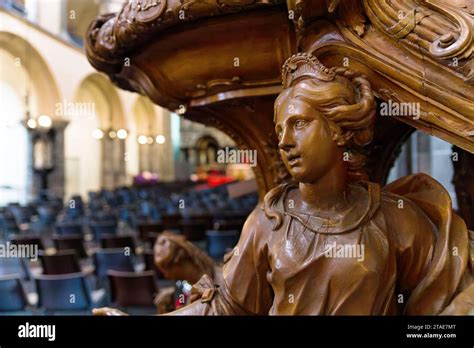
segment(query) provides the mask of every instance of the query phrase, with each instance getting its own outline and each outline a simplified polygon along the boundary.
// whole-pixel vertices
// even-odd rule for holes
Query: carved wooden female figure
[[[284,89],[275,102],[275,125],[282,159],[293,180],[269,191],[261,207],[257,207],[248,218],[237,246],[225,259],[222,284],[216,285],[205,275],[194,287],[194,302],[184,308],[169,314],[178,315],[244,314],[305,315],[365,315],[467,313],[473,309],[474,287],[471,276],[468,234],[464,221],[453,212],[448,192],[436,181],[423,173],[403,178],[383,188],[368,181],[364,169],[364,157],[359,149],[371,142],[376,105],[370,85],[366,78],[346,69],[327,69],[316,58],[308,54],[299,54],[289,58],[282,69]]]

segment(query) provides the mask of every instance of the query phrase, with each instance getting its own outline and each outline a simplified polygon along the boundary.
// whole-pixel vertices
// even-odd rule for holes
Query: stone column
[[[146,145],[139,144],[139,171],[140,173],[146,170],[147,163],[146,152]]]
[[[114,168],[113,167],[113,139],[109,138],[108,131],[106,131],[101,141],[102,143],[102,170],[101,168],[102,175],[101,186],[105,189],[109,189],[113,188],[114,179],[113,172]]]
[[[118,171],[118,179],[116,183],[116,186],[124,186],[126,183],[126,164],[125,160],[126,144],[126,140],[124,139],[117,139],[117,143],[118,153],[116,158]]]
[[[57,196],[63,199],[68,197],[64,197],[65,191],[65,185],[66,181],[65,172],[65,129],[69,122],[64,120],[58,121],[53,121],[53,125],[55,134],[54,140],[53,153],[55,164],[54,170],[50,174],[48,178],[48,186],[51,191]]]
[[[47,175],[47,186],[49,191],[56,196],[64,199],[65,189],[65,149],[64,132],[69,122],[65,120],[53,120],[51,128],[47,129],[38,128],[32,129],[25,125],[28,131],[28,168],[27,191],[28,200],[32,200],[38,195],[41,190],[42,182],[41,174],[35,172],[34,165],[35,160],[34,147],[34,138],[38,136],[41,133],[46,133],[51,142],[53,165],[52,171]]]
[[[154,173],[158,173],[160,180],[163,174],[162,171],[161,160],[162,156],[161,152],[161,148],[160,144],[157,144],[156,141],[154,143],[149,145],[149,149],[150,151],[149,155],[150,171]]]
[[[159,146],[163,154],[163,168],[162,179],[166,181],[172,181],[175,176],[175,166],[174,164],[175,160],[173,148],[172,136],[171,113],[166,110],[162,110],[162,133],[165,137],[166,141],[165,143]]]

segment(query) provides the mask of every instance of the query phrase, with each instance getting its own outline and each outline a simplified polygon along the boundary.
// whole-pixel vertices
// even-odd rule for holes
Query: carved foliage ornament
[[[446,1],[432,1],[394,0],[389,2],[374,0],[364,0],[363,5],[367,16],[375,28],[383,32],[395,40],[407,46],[409,50],[417,51],[440,62],[444,65],[462,74],[466,82],[473,83],[473,71],[472,60],[474,48],[474,39],[473,28],[474,18],[472,10],[474,0],[464,0],[465,6],[463,6],[457,1],[452,2]]]
[[[432,58],[463,75],[466,82],[474,84],[474,68],[472,60],[474,49],[474,0],[393,0],[389,1],[381,0],[288,0],[288,9],[294,12],[293,20],[298,31],[303,32],[313,18],[308,18],[308,14],[315,5],[322,6],[328,15],[334,14],[342,25],[349,28],[359,36],[363,36],[366,31],[367,22],[377,30],[382,32],[394,40],[403,44],[411,51],[415,51]]]

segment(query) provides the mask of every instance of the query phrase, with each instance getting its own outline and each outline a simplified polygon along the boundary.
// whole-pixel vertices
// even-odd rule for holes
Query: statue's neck
[[[299,183],[299,189],[301,197],[301,210],[310,212],[333,211],[335,212],[346,210],[348,207],[348,203],[346,199],[347,183],[347,170],[344,163],[337,161],[333,167],[322,177],[313,183]]]

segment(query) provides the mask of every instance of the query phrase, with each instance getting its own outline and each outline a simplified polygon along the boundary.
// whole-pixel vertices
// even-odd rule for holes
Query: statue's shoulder
[[[383,190],[381,193],[380,208],[383,213],[388,225],[393,227],[399,231],[403,229],[402,227],[406,225],[409,230],[411,226],[420,226],[418,225],[430,226],[431,222],[429,218],[421,208],[413,201],[405,196],[388,191]]]
[[[262,208],[263,210],[271,208],[280,209],[279,205],[282,205],[287,192],[298,187],[296,184],[289,182],[284,182],[275,187],[268,191],[264,197]]]
[[[404,230],[408,235],[413,233],[430,235],[437,230],[437,220],[436,216],[439,214],[448,216],[452,214],[452,203],[448,192],[441,184],[431,177],[425,174],[420,173],[400,178],[386,186],[382,189],[381,200],[381,206],[388,224],[394,228],[398,234],[404,234]]]
[[[271,223],[271,230],[275,230],[279,228],[283,222],[284,208],[284,200],[286,195],[288,191],[297,187],[294,183],[289,182],[285,182],[275,187],[268,192],[265,196],[263,202],[261,206],[261,212],[264,214],[266,223]]]
[[[382,200],[385,206],[403,211],[404,209],[419,210],[430,213],[434,210],[441,210],[452,211],[452,201],[449,193],[443,185],[427,174],[421,173],[411,175],[400,178],[385,186],[382,190]]]

